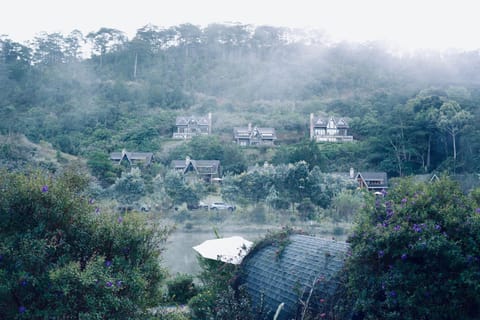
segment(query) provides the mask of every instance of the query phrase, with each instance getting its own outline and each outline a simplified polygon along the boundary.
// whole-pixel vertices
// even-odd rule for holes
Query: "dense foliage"
[[[72,172],[66,172],[57,177],[46,176],[40,172],[12,173],[1,171],[0,179],[0,319],[67,318],[93,319],[116,318],[144,318],[146,309],[157,304],[160,297],[160,284],[166,275],[159,265],[159,254],[160,246],[166,235],[166,230],[146,223],[145,219],[136,214],[118,215],[100,210],[94,199],[88,198],[84,191],[87,182],[84,177]]]
[[[301,213],[304,220],[313,219],[315,214],[315,207],[317,206],[324,209],[329,208],[336,197],[343,191],[352,190],[356,188],[356,183],[346,175],[324,173],[315,165],[311,170],[305,161],[300,161],[289,165],[282,165],[276,166],[266,165],[235,176],[228,176],[224,178],[222,188],[222,195],[224,198],[232,201],[257,204],[258,203],[265,203],[276,210],[292,208],[297,210]],[[294,204],[298,204],[297,208]]]
[[[272,159],[277,163],[291,163],[303,160],[329,171],[348,170],[351,165],[359,170],[371,169],[385,171],[391,176],[402,176],[433,171],[474,172],[478,170],[480,142],[478,128],[473,125],[478,122],[480,114],[477,107],[480,101],[478,72],[479,58],[477,52],[419,53],[408,56],[394,55],[377,43],[353,44],[346,43],[330,44],[318,34],[267,26],[213,24],[203,28],[189,24],[166,28],[150,25],[140,28],[132,39],[128,39],[122,31],[110,28],[102,28],[84,35],[76,30],[67,35],[42,33],[24,45],[4,36],[0,40],[0,94],[1,134],[23,133],[34,142],[47,140],[60,151],[90,159],[90,166],[106,185],[113,183],[112,172],[99,155],[122,150],[161,152],[168,149],[177,116],[213,114],[213,134],[220,139],[212,144],[215,148],[199,150],[204,141],[176,155],[196,153],[200,156],[214,154],[228,172],[239,173],[248,166]],[[358,142],[357,146],[322,147],[321,153],[305,153],[311,146],[300,141],[308,135],[308,119],[310,113],[348,117],[351,133]],[[265,148],[244,157],[235,148],[231,150],[226,146],[232,143],[232,128],[249,124],[258,126],[275,127],[279,144],[297,146],[278,149],[273,155]],[[168,165],[169,155],[161,158]]]
[[[406,181],[401,183],[383,197],[372,198],[364,209],[350,239],[352,254],[347,263],[347,287],[349,295],[345,299],[348,304],[353,304],[356,314],[365,319],[478,319],[480,314],[480,205],[478,198],[465,196],[453,181],[442,180],[431,184],[416,184]]]

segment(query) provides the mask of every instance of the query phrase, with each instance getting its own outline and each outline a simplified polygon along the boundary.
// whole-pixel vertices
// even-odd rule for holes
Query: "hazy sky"
[[[39,31],[68,33],[74,29],[79,29],[85,34],[103,27],[115,28],[127,33],[130,38],[134,35],[136,30],[149,23],[166,27],[187,22],[202,26],[216,22],[238,22],[246,24],[294,27],[309,27],[323,30],[334,39],[361,41],[372,40],[383,40],[389,43],[408,48],[456,48],[473,49],[480,48],[480,20],[476,0],[303,0],[286,1],[282,0],[138,0],[127,1],[119,0],[12,0],[3,2],[0,6],[0,35],[5,34],[15,41],[31,40]]]

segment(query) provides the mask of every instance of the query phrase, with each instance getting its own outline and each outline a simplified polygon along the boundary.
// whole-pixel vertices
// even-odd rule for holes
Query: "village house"
[[[184,175],[185,179],[190,182],[195,182],[201,180],[211,183],[220,179],[220,160],[194,160],[187,157],[185,160],[172,160],[171,166],[175,171],[179,172]]]
[[[385,172],[358,172],[355,176],[356,181],[358,182],[360,188],[366,188],[370,191],[374,191],[379,192],[388,188],[387,173]]]
[[[185,116],[181,116],[176,118],[176,132],[173,133],[173,139],[190,139],[195,136],[202,135],[210,135],[212,127],[212,114],[208,113],[207,117]]]
[[[268,128],[252,127],[250,122],[247,127],[235,127],[233,131],[234,136],[234,140],[238,145],[243,146],[268,145],[274,145],[276,138],[275,128]]]
[[[147,166],[153,162],[154,158],[153,153],[149,152],[129,152],[124,149],[123,148],[122,152],[114,152],[110,153],[110,160],[115,163],[120,165],[123,162],[131,166],[134,166],[140,164]]]
[[[348,132],[349,127],[347,122],[342,118],[337,120],[333,116],[328,118],[319,117],[315,118],[313,112],[310,115],[310,139],[319,142],[349,142],[353,141],[353,136],[348,135],[347,130]]]

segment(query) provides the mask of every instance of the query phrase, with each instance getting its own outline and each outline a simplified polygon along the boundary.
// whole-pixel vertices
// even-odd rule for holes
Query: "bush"
[[[353,302],[354,311],[360,318],[369,319],[480,319],[480,210],[469,197],[462,194],[457,184],[445,180],[426,185],[416,185],[407,181],[403,181],[385,197],[370,198],[361,214],[359,222],[350,238],[352,253],[346,265],[348,303]]]
[[[224,296],[235,279],[235,274],[237,269],[237,265],[230,264],[215,260],[203,258],[199,255],[198,260],[199,264],[202,270],[199,276],[200,281],[202,282],[203,286],[199,294],[198,294],[189,301],[188,305],[191,311],[191,315],[192,319],[202,320],[205,319],[216,319],[217,313],[220,307],[218,300],[220,297]]]
[[[264,206],[259,204],[256,204],[250,213],[250,218],[252,222],[261,224],[265,223],[267,219],[266,215],[266,211]]]
[[[185,274],[179,274],[174,278],[167,282],[168,296],[169,301],[175,302],[177,303],[184,304],[188,302],[188,300],[197,294],[197,290],[193,281],[193,277],[189,275]]]
[[[71,172],[56,178],[46,177],[39,172],[19,173],[14,174],[1,171],[0,176],[0,260],[0,319],[86,318],[91,319],[110,318],[143,318],[147,308],[155,306],[160,299],[160,285],[165,275],[159,264],[159,245],[165,238],[167,231],[146,223],[142,216],[134,214],[122,216],[100,211],[94,202],[83,191],[83,178]]]

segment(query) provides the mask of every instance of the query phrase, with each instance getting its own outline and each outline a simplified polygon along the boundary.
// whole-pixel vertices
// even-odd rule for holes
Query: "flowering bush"
[[[140,216],[132,214],[123,217],[100,210],[95,202],[83,193],[84,179],[71,173],[55,178],[48,178],[37,172],[31,172],[27,174],[9,173],[2,171],[0,178],[0,319],[95,318],[140,318],[146,308],[155,304],[160,296],[159,287],[165,275],[159,265],[159,242],[164,239],[167,231],[148,224]]]
[[[444,180],[430,184],[415,184],[406,180],[383,196],[370,196],[370,200],[364,208],[353,235],[349,239],[352,251],[346,265],[348,303],[353,303],[354,314],[361,319],[480,319],[480,214],[474,199],[461,193],[457,185],[453,181]]]

